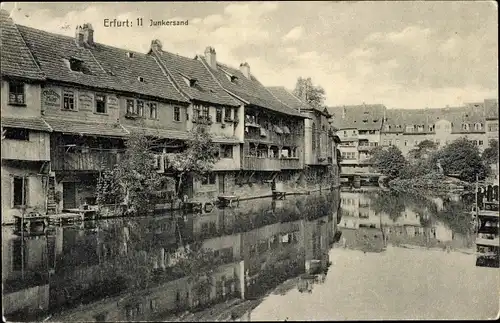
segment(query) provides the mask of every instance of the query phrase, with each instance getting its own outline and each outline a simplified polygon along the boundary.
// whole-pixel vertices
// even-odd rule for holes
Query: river
[[[46,319],[52,321],[223,320],[319,320],[409,319],[483,319],[496,317],[499,307],[499,272],[495,269],[475,266],[474,241],[469,218],[465,212],[470,208],[470,199],[427,199],[379,191],[358,193],[336,191],[312,194],[308,196],[289,196],[280,202],[267,199],[245,201],[233,208],[219,209],[203,214],[171,213],[152,217],[111,219],[53,228],[44,234],[19,237],[11,227],[2,227],[2,275],[5,316],[13,320]]]

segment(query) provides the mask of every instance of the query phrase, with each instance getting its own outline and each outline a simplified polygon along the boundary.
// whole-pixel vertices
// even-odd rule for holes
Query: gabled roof
[[[189,103],[186,99],[178,92],[163,73],[160,67],[153,58],[145,54],[136,53],[130,58],[126,55],[130,51],[96,43],[95,46],[86,48],[77,45],[74,38],[62,35],[47,32],[25,26],[17,25],[19,31],[38,63],[41,69],[49,80],[72,83],[85,86],[145,95],[177,102]],[[90,74],[72,71],[67,65],[70,59],[81,60]],[[144,82],[139,81],[139,77],[144,77]]]
[[[21,35],[18,29],[10,17],[8,12],[4,10],[0,10],[0,69],[2,76],[7,76],[18,77],[36,80],[44,80],[44,75],[36,63]]]
[[[267,87],[273,96],[283,103],[289,107],[294,109],[298,111],[309,111],[313,110],[327,117],[331,117],[328,112],[318,108],[314,107],[307,103],[303,101],[285,88],[281,86],[275,86],[273,87]]]
[[[479,106],[471,105],[460,107],[449,107],[438,109],[388,109],[386,113],[386,119],[384,123],[385,126],[390,125],[392,129],[388,130],[384,127],[384,132],[404,132],[407,125],[423,125],[426,132],[430,127],[440,120],[446,120],[452,123],[452,132],[457,133],[465,133],[484,132],[484,111],[482,105]],[[473,125],[476,123],[483,123],[482,130],[476,131]],[[469,131],[462,130],[462,126],[463,122],[469,124]],[[399,125],[402,127],[395,127]]]
[[[217,70],[210,67],[203,56],[197,55],[198,59],[202,62],[207,70],[214,76],[224,89],[238,98],[244,101],[244,103],[287,115],[305,118],[299,112],[285,105],[275,98],[268,89],[267,89],[251,74],[250,79],[243,75],[240,70],[218,63],[217,64]],[[230,81],[227,76],[228,74],[237,77],[232,81]]]
[[[364,104],[362,105],[356,105],[332,107],[326,108],[332,117],[332,125],[338,129],[350,129],[355,128],[359,130],[379,130],[381,129],[386,108],[383,104]]]
[[[176,85],[185,95],[191,99],[210,103],[231,106],[240,106],[239,102],[231,97],[228,93],[215,82],[210,74],[205,68],[201,62],[195,59],[184,57],[160,50],[152,49],[152,54],[158,58],[160,63],[167,71],[172,78]],[[185,78],[197,81],[192,87],[185,82]]]

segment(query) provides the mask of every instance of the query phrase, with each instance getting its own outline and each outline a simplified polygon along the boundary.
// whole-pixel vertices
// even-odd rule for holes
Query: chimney
[[[241,64],[240,65],[240,70],[243,75],[247,78],[250,79],[250,67],[248,63],[246,62]]]
[[[75,36],[76,44],[79,46],[83,46],[84,42],[84,33],[82,27],[83,26],[77,25],[75,31]]]
[[[160,40],[156,39],[154,39],[151,43],[151,49],[153,49],[157,51],[162,51],[162,44]]]
[[[86,44],[90,46],[94,46],[94,39],[93,35],[94,31],[92,25],[89,23],[87,23],[83,25],[82,29],[83,31],[84,39],[83,39]]]
[[[209,46],[207,47],[206,48],[204,54],[205,54],[206,60],[209,66],[213,69],[217,69],[216,51],[215,50],[213,47]]]
[[[94,31],[92,25],[88,23],[81,25],[76,26],[75,35],[76,42],[78,46],[84,46],[85,44],[89,46],[93,46],[94,44],[93,33]]]

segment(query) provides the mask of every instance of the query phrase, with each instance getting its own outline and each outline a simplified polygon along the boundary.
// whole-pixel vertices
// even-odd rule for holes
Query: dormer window
[[[91,74],[89,69],[86,66],[83,60],[82,60],[75,58],[69,58],[71,59],[67,60],[67,64],[68,64],[70,69],[75,72],[80,72],[86,74]]]
[[[144,82],[144,78],[140,76],[138,78],[139,83],[140,82]]]
[[[181,73],[179,74],[181,75],[188,86],[193,87],[197,84],[197,79],[193,78],[190,77]]]
[[[129,58],[133,58],[134,57],[134,53],[130,52],[127,52],[127,57]]]
[[[462,124],[462,130],[466,130],[467,132],[469,129],[469,125],[467,123],[463,123],[465,124]]]

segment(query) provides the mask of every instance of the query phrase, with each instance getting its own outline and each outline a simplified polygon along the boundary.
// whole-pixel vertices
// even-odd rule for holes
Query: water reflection
[[[342,216],[339,225],[342,231],[342,243],[344,247],[361,250],[367,252],[380,252],[386,249],[388,243],[395,245],[413,245],[431,248],[458,249],[471,249],[474,239],[473,230],[470,213],[472,205],[470,196],[441,198],[435,197],[421,197],[413,195],[391,192],[380,191],[368,193],[343,192],[341,200]]]
[[[290,197],[282,201],[263,200],[242,202],[238,208],[216,209],[206,214],[186,216],[182,214],[142,218],[126,218],[88,222],[82,225],[52,228],[43,236],[22,238],[13,234],[10,228],[2,227],[2,279],[4,286],[4,313],[13,319],[33,319],[28,315],[44,314],[37,319],[52,315],[53,320],[103,321],[160,319],[170,314],[205,308],[232,298],[256,299],[289,278],[305,274],[312,275],[325,274],[330,263],[328,253],[335,239],[340,192],[336,192]]]

